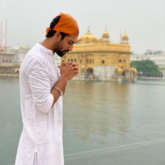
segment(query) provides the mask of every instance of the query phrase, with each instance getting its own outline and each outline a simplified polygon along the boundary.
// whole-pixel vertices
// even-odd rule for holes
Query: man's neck
[[[48,49],[52,50],[54,53],[55,48],[54,45],[56,44],[52,43],[53,42],[49,39],[45,39],[45,40],[40,43],[40,44]]]

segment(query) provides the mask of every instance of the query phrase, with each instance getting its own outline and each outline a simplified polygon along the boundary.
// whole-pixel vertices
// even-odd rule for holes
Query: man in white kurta
[[[53,29],[51,25],[50,27],[52,31],[52,28],[55,32],[52,36],[41,43],[37,43],[27,54],[24,59],[21,65],[20,70],[19,78],[21,111],[23,124],[23,130],[20,138],[17,152],[16,161],[15,165],[64,165],[63,144],[63,103],[61,91],[63,93],[65,89],[66,82],[70,79],[77,74],[77,69],[74,64],[69,64],[65,63],[59,70],[53,56],[56,51],[62,56],[68,51],[70,51],[72,46],[75,42],[75,40],[70,31],[65,31],[65,28],[61,28]],[[62,19],[66,19],[68,15],[60,15],[60,19],[55,23],[58,25]],[[61,32],[68,34],[63,40],[59,38]],[[68,27],[64,23],[68,24],[64,21],[63,26]],[[63,48],[67,48],[67,50]],[[64,80],[66,81],[64,84]]]

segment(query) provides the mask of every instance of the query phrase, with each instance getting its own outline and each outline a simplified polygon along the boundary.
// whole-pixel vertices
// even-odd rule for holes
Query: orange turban
[[[67,14],[62,13],[58,16],[60,16],[60,18],[58,22],[54,27],[52,30],[58,31],[61,32],[71,35],[76,36],[78,36],[79,32],[79,30],[78,25],[76,21],[72,16]],[[48,32],[50,29],[50,28],[49,26],[46,30],[47,34]]]

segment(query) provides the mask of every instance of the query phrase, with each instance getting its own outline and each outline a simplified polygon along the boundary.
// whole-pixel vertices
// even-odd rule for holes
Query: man
[[[55,53],[61,57],[71,50],[78,37],[79,31],[77,23],[73,17],[67,14],[62,13],[54,19],[51,23],[49,28],[47,28],[46,32],[46,39],[42,42],[37,44],[28,52],[23,61],[20,68],[20,80],[19,78],[20,87],[21,109],[23,125],[23,130],[20,139],[17,152],[16,161],[15,165],[64,165],[63,147],[62,122],[63,124],[62,96],[65,91],[65,89],[68,80],[72,79],[78,73],[78,69],[77,65],[70,63],[62,63],[59,70],[55,61],[53,58],[53,54]]]

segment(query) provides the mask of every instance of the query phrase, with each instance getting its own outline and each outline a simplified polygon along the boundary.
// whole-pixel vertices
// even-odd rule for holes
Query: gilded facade
[[[77,79],[91,79],[104,80],[108,80],[115,79],[120,76],[131,77],[127,75],[134,74],[135,74],[136,70],[132,68],[130,68],[130,56],[131,54],[130,47],[127,34],[125,33],[121,36],[121,40],[120,43],[111,43],[110,38],[110,36],[107,30],[104,31],[100,39],[99,39],[91,33],[89,29],[88,28],[88,32],[81,37],[80,37],[78,41],[75,45],[72,51],[62,58],[66,62],[74,62],[78,64],[79,65],[80,73],[76,78]]]

